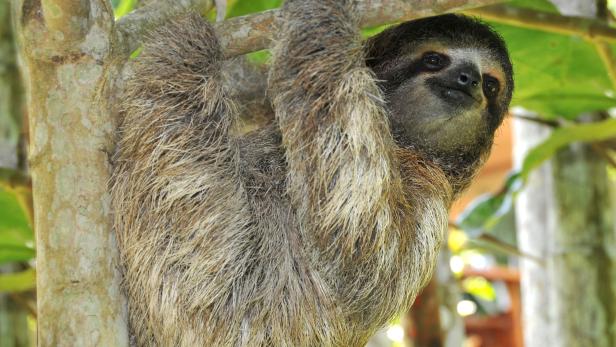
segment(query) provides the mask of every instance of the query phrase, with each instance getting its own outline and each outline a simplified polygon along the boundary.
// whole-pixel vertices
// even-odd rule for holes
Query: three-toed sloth
[[[245,135],[233,130],[237,125],[237,109],[224,82],[225,60],[211,25],[192,14],[155,30],[145,44],[127,88],[111,184],[114,225],[118,239],[132,332],[138,346],[361,346],[378,329],[408,307],[431,276],[447,223],[448,208],[457,194],[464,189],[490,150],[494,134],[508,108],[513,88],[512,69],[504,41],[486,25],[460,15],[446,15],[400,24],[362,43],[358,30],[358,14],[353,0],[292,0],[284,4],[268,81],[275,122]]]

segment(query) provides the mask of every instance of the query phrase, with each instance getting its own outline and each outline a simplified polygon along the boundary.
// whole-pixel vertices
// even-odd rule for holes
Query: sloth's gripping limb
[[[234,117],[233,107],[223,88],[221,74],[223,57],[211,26],[194,14],[171,22],[151,33],[134,67],[134,73],[127,84],[123,107],[123,119],[120,127],[111,185],[114,225],[121,255],[126,290],[130,305],[131,326],[140,346],[204,345],[204,337],[215,339],[215,333],[199,334],[205,327],[223,325],[215,320],[223,315],[203,313],[222,302],[221,296],[229,292],[232,278],[219,275],[232,260],[243,256],[245,239],[240,235],[249,219],[237,172],[237,149],[229,138],[228,131]]]
[[[393,195],[402,195],[399,175],[392,169],[394,165],[393,151],[395,147],[389,129],[381,95],[372,74],[365,66],[353,0],[293,0],[286,3],[283,9],[283,24],[270,75],[270,83],[288,166],[288,192],[298,213],[300,221],[308,236],[317,244],[321,254],[344,263],[352,258],[374,255],[378,247],[383,247],[395,221]]]

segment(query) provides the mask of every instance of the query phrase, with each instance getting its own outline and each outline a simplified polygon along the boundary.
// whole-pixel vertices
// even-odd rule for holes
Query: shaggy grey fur
[[[287,2],[270,75],[270,90],[277,122],[247,135],[233,135],[237,112],[223,83],[224,59],[210,24],[193,14],[153,31],[136,63],[135,74],[128,85],[111,186],[115,228],[119,244],[130,313],[130,325],[138,346],[361,346],[379,328],[407,308],[430,277],[447,222],[447,212],[452,196],[451,184],[442,169],[415,152],[396,145],[389,128],[386,107],[371,70],[366,67],[352,1],[314,0]]]

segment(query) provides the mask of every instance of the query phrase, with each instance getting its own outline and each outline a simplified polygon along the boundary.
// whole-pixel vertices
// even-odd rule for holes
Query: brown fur
[[[281,40],[275,50],[270,86],[277,123],[246,135],[232,135],[237,113],[223,85],[224,60],[211,26],[194,14],[153,31],[138,60],[126,94],[111,187],[115,228],[120,249],[132,331],[138,346],[361,346],[374,332],[411,305],[417,292],[430,278],[446,225],[452,190],[442,169],[413,152],[396,146],[389,129],[381,93],[365,63],[355,18],[347,1],[294,1],[286,6]]]

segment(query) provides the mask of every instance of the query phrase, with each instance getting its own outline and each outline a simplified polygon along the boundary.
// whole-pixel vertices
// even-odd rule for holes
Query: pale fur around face
[[[153,31],[136,63],[134,75],[127,88],[111,184],[112,203],[134,342],[139,346],[359,346],[396,315],[409,307],[418,291],[429,280],[447,221],[447,210],[452,198],[451,186],[441,169],[412,152],[397,147],[391,136],[382,99],[371,72],[365,67],[353,10],[347,1],[295,1],[285,6],[281,39],[276,49],[270,77],[270,87],[277,121],[264,129],[240,136],[229,131],[236,119],[234,107],[223,85],[224,60],[211,26],[194,14]]]

